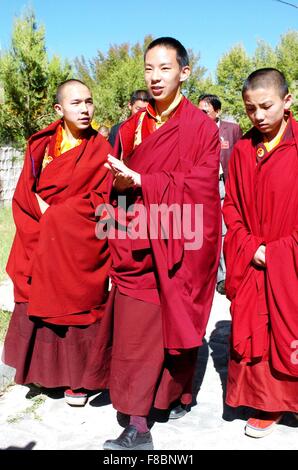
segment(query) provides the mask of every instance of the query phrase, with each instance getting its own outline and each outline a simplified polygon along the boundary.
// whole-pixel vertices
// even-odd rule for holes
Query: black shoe
[[[222,295],[225,295],[226,294],[225,287],[225,281],[223,280],[219,282],[218,281],[216,288],[217,292]]]
[[[125,428],[129,425],[130,421],[130,415],[125,414],[121,412],[117,411],[117,416],[116,414],[118,424],[122,427]],[[147,418],[147,425],[150,430],[153,426],[155,421],[153,419]]]
[[[190,410],[190,405],[186,405],[180,404],[179,405],[175,407],[171,410],[169,415],[169,419],[177,419],[181,418],[187,414]]]
[[[125,429],[122,433],[117,439],[104,441],[103,450],[154,450],[152,438],[150,431],[143,433],[138,432],[135,426],[129,425]]]

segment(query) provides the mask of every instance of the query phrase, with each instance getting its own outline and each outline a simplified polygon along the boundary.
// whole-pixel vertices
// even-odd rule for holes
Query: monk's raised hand
[[[108,157],[108,163],[113,170],[117,173],[118,172],[125,176],[130,177],[133,179],[135,187],[136,186],[141,186],[141,175],[138,173],[130,169],[121,161],[109,154]]]
[[[118,192],[124,192],[128,189],[134,187],[135,185],[133,178],[129,176],[123,174],[119,172],[116,175],[113,182],[113,186],[117,191]]]
[[[108,163],[104,163],[104,167],[111,171],[111,172],[115,177],[117,173],[117,171]]]

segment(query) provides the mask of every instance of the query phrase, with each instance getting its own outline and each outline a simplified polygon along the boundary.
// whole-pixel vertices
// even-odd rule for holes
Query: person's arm
[[[266,248],[264,244],[264,239],[253,234],[248,224],[244,213],[245,207],[245,203],[242,198],[242,188],[244,184],[241,164],[242,158],[242,151],[237,144],[233,150],[229,164],[229,175],[226,184],[226,194],[223,209],[223,213],[227,229],[227,233],[224,240],[224,252],[227,270],[226,287],[227,296],[231,301],[235,296],[237,291],[241,283],[249,269],[254,266],[264,267],[266,262]]]

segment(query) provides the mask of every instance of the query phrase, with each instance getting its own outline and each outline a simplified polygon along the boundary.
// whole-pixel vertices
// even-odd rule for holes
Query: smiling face
[[[180,67],[180,66],[177,60],[177,54],[175,48],[167,47],[161,45],[149,49],[145,57],[145,81],[149,91],[156,103],[157,109],[161,112],[168,108],[175,99],[179,95],[182,82],[186,80],[190,74],[190,70],[189,66]]]
[[[94,113],[94,107],[91,93],[88,87],[78,82],[72,82],[65,84],[61,93],[60,102],[54,106],[56,111],[64,120],[65,129],[69,131],[76,138],[80,137],[85,130],[90,127],[92,118]]]
[[[287,94],[283,99],[281,96],[278,89],[273,86],[267,88],[261,87],[254,89],[250,89],[246,90],[243,96],[244,103],[246,110],[246,112],[252,123],[270,142],[285,126],[286,122],[285,117],[285,111],[289,110],[292,103],[292,98],[290,94]]]

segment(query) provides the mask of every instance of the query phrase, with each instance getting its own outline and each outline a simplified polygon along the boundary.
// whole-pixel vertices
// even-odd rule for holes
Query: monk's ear
[[[284,108],[285,110],[289,110],[293,102],[293,96],[291,94],[287,94],[284,99]]]
[[[180,77],[180,82],[183,82],[189,78],[190,74],[190,68],[189,66],[185,66],[181,68]]]
[[[60,117],[63,117],[63,113],[62,106],[60,104],[56,103],[54,106],[54,108],[57,113]]]

